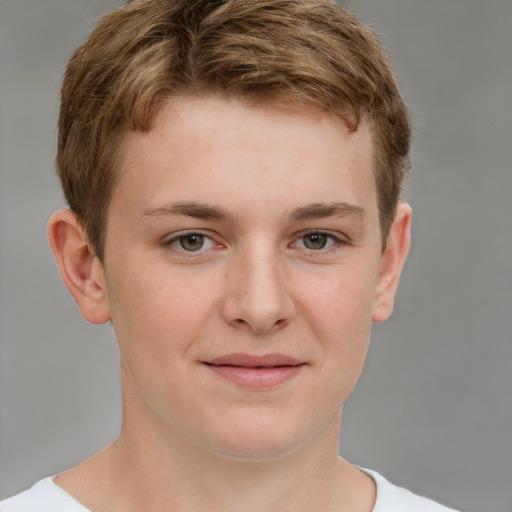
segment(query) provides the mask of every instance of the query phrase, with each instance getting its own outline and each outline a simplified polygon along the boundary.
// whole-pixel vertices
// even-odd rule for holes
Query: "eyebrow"
[[[165,205],[161,207],[145,210],[142,216],[158,216],[181,215],[195,218],[228,221],[234,221],[233,215],[224,208],[219,206],[208,205],[203,203],[193,202],[177,202],[171,204]]]
[[[351,215],[355,215],[361,217],[361,218],[365,216],[365,210],[359,206],[350,204],[343,202],[335,202],[331,203],[314,203],[294,209],[290,214],[290,218],[295,221],[320,218],[329,217],[345,217]]]
[[[220,206],[211,205],[190,201],[192,202],[178,202],[151,209],[144,210],[142,217],[151,216],[165,216],[182,215],[200,219],[225,221],[233,223],[235,218],[229,211]],[[355,215],[359,217],[364,217],[366,213],[364,209],[359,206],[350,204],[343,202],[333,202],[331,203],[312,203],[292,210],[287,216],[293,221],[297,221],[330,217],[345,217],[351,215]]]

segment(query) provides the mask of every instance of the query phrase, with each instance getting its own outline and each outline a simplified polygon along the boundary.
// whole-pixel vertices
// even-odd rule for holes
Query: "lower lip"
[[[212,371],[221,377],[243,387],[255,389],[265,389],[272,388],[292,379],[300,373],[307,364],[301,364],[290,366],[286,366],[249,368],[247,367],[223,365],[210,365],[205,365]]]

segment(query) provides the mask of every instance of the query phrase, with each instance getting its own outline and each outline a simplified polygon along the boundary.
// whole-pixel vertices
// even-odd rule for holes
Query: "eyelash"
[[[310,230],[302,233],[292,245],[292,246],[296,246],[297,242],[301,240],[303,241],[307,236],[316,235],[325,236],[328,244],[331,240],[331,244],[329,246],[318,249],[311,249],[307,247],[297,247],[300,249],[318,255],[327,253],[349,243],[347,241],[341,238],[330,232],[321,230]]]
[[[212,236],[203,232],[194,230],[175,233],[169,238],[164,238],[161,245],[177,252],[191,255],[198,254],[219,245]],[[312,230],[301,233],[290,246],[312,254],[324,254],[344,245],[350,243],[328,231],[316,230]],[[327,245],[331,241],[329,246],[317,249],[311,249],[307,247],[298,247],[297,243],[306,237],[313,235],[325,236],[327,240]],[[209,240],[211,246],[204,249],[204,244],[195,251],[185,249],[180,241],[193,236],[198,236],[202,237],[203,241]],[[181,245],[181,247],[176,246],[175,244]]]
[[[209,235],[200,231],[192,230],[186,231],[179,232],[173,235],[169,238],[165,238],[162,242],[162,246],[178,252],[194,254],[195,253],[200,253],[204,251],[203,246],[201,246],[197,251],[189,250],[191,251],[186,250],[180,242],[188,237],[197,236],[202,237],[204,241],[210,241],[212,247],[218,245],[213,238]],[[180,244],[182,247],[178,247],[174,244]]]

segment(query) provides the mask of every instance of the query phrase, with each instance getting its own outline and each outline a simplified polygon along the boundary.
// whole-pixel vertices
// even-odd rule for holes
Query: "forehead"
[[[156,116],[151,130],[146,133],[132,131],[127,133],[122,144],[119,180],[112,198],[113,203],[120,197],[129,200],[138,213],[154,208],[173,200],[211,202],[213,194],[218,202],[244,211],[250,205],[265,204],[291,209],[315,202],[315,197],[323,202],[376,203],[375,181],[373,174],[373,154],[370,133],[365,123],[361,122],[357,131],[351,131],[342,120],[319,109],[307,108],[300,111],[269,105],[253,105],[234,99],[214,97],[171,99],[167,101]],[[377,205],[365,204],[364,209]]]

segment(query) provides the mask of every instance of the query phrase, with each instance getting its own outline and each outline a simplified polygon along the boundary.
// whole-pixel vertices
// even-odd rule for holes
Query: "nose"
[[[235,327],[247,330],[257,334],[271,333],[280,329],[289,323],[295,314],[295,307],[285,269],[284,264],[272,248],[266,249],[260,247],[259,250],[250,250],[236,258],[228,264],[226,290],[222,305],[222,314],[226,322]]]

